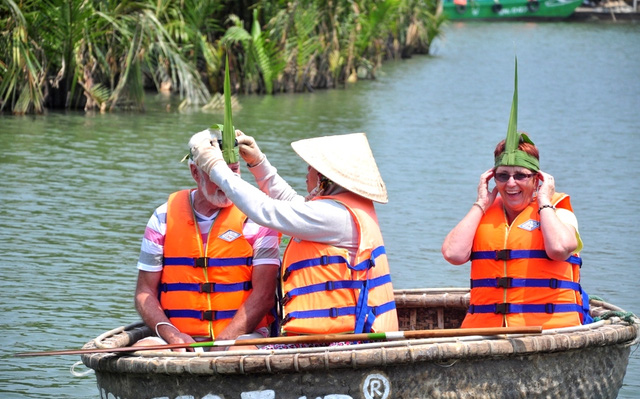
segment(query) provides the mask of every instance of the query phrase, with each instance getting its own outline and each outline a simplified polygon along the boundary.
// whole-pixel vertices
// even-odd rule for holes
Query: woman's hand
[[[495,186],[491,192],[489,192],[489,181],[493,178],[494,174],[494,170],[493,168],[486,171],[481,175],[479,184],[478,185],[478,190],[477,203],[482,207],[485,212],[494,201],[498,192]]]
[[[248,165],[250,168],[260,163],[264,157],[264,155],[261,151],[253,137],[245,135],[242,131],[236,129],[236,137],[238,144],[239,148],[239,152],[243,159]]]
[[[554,178],[550,174],[540,171],[539,171],[537,176],[541,183],[538,189],[537,198],[539,206],[550,205],[552,198],[555,193],[555,182]]]

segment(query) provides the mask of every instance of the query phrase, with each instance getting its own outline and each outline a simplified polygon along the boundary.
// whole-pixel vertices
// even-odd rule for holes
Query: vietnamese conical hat
[[[353,133],[342,135],[326,136],[301,140],[290,143],[294,150],[301,158],[320,173],[335,183],[352,192],[369,199],[381,203],[388,203],[388,197],[385,185],[380,174],[367,139],[365,133]]]

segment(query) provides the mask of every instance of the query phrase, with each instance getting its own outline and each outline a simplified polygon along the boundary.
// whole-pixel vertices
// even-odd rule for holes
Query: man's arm
[[[163,339],[170,344],[181,343],[191,343],[195,342],[190,335],[182,333],[176,328],[172,327],[162,308],[158,299],[158,287],[162,272],[149,272],[140,270],[138,276],[135,294],[135,307],[138,312],[147,326],[153,330],[157,327],[157,331]],[[157,326],[159,322],[168,323]]]
[[[232,340],[243,334],[252,333],[262,318],[273,308],[275,301],[276,284],[279,264],[264,264],[253,267],[252,278],[252,291],[246,301],[242,304],[229,324],[219,335],[215,337],[215,340]]]

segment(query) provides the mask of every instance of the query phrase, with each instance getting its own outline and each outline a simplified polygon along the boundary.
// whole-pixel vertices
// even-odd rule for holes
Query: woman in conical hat
[[[241,155],[255,178],[260,190],[231,173],[224,165],[217,143],[206,140],[191,145],[194,160],[243,212],[256,222],[291,237],[283,258],[281,273],[283,315],[281,333],[285,335],[339,333],[379,331],[397,331],[398,323],[386,254],[373,202],[386,203],[388,199],[386,189],[364,133],[329,136],[301,140],[292,143],[293,150],[308,163],[307,184],[308,195],[299,195],[281,178],[251,137],[237,131],[237,139]]]
[[[467,214],[445,238],[442,248],[443,258],[456,266],[471,260],[471,303],[462,327],[491,327],[525,325],[541,326],[547,329],[590,323],[588,312],[588,298],[580,286],[580,252],[582,247],[577,220],[573,212],[568,195],[555,192],[554,177],[540,170],[538,150],[526,134],[516,130],[517,118],[517,64],[516,60],[515,87],[507,135],[496,147],[494,153],[494,167],[481,174],[476,201]],[[496,186],[489,191],[489,181],[494,178]]]

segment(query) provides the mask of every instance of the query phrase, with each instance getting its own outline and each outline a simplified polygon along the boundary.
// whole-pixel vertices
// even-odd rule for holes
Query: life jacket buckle
[[[325,290],[327,291],[331,291],[335,289],[334,286],[334,282],[332,281],[327,281],[325,284]]]
[[[495,260],[511,260],[511,249],[504,249],[502,250],[496,250]]]
[[[291,273],[291,270],[288,268],[287,268],[284,273],[282,278],[284,279],[282,280],[286,282],[289,277]]]
[[[374,257],[371,257],[369,260],[369,268],[374,268],[376,266],[376,262]]]
[[[329,256],[327,255],[322,255],[320,258],[320,264],[323,266],[325,266],[329,264]]]
[[[252,289],[252,282],[250,281],[245,281],[243,284],[243,291],[248,291]]]
[[[333,318],[337,318],[339,315],[338,309],[336,308],[330,308],[329,311],[329,317]]]
[[[498,288],[511,288],[512,286],[512,282],[513,278],[511,277],[502,277],[500,278],[496,278],[497,289]]]
[[[549,281],[549,287],[553,289],[557,289],[558,287],[558,279],[554,278],[551,278]]]
[[[194,267],[202,267],[206,268],[208,264],[208,258],[204,257],[196,257],[198,258],[194,258]]]
[[[159,286],[159,291],[164,292],[168,292],[168,284],[166,283],[161,283]]]
[[[290,314],[287,314],[284,318],[281,324],[283,326],[289,322],[292,318]]]
[[[252,266],[253,264],[253,256],[252,258],[251,256],[246,258],[246,266]]]
[[[545,313],[550,314],[554,313],[555,308],[555,304],[551,303],[547,303],[546,305],[545,303]]]
[[[214,321],[215,319],[215,311],[208,310],[206,311],[202,311],[201,317],[201,321]]]
[[[200,286],[200,293],[214,293],[215,291],[215,283],[202,283]]]
[[[494,313],[497,314],[506,314],[510,313],[510,303],[498,303],[500,304],[496,304],[495,307]]]
[[[292,299],[289,293],[286,293],[281,300],[281,305],[284,306]]]

